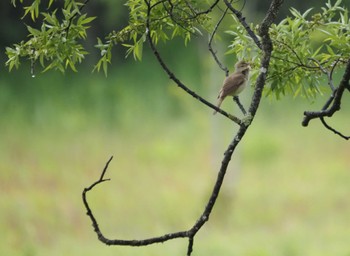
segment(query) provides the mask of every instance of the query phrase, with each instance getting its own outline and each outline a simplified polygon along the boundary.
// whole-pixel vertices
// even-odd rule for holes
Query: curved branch
[[[304,114],[304,118],[302,122],[302,126],[306,127],[312,119],[320,118],[323,123],[328,130],[329,126],[325,125],[321,118],[327,117],[331,117],[333,116],[335,112],[339,111],[341,108],[341,102],[345,89],[349,89],[350,73],[350,58],[347,63],[346,68],[341,81],[340,82],[338,88],[335,88],[332,94],[327,101],[321,110],[322,111],[305,111]],[[329,79],[331,79],[331,72],[328,76]],[[340,135],[339,131],[334,133]],[[335,131],[333,128],[329,130]]]
[[[331,131],[337,135],[338,135],[342,138],[346,140],[349,140],[350,138],[350,136],[347,136],[338,131],[329,125],[328,124],[323,117],[320,117],[320,119],[322,123],[325,127],[327,129]]]
[[[225,17],[229,8],[227,7],[223,12],[223,13],[219,20],[216,24],[212,33],[209,40],[208,45],[209,50],[218,66],[224,71],[226,76],[230,75],[229,74],[229,72],[228,68],[223,65],[219,60],[217,56],[215,51],[213,50],[212,45],[213,40],[216,33],[221,23]],[[234,0],[231,0],[230,4],[231,2]]]
[[[196,234],[208,220],[219,195],[220,190],[229,164],[233,154],[239,143],[245,134],[251,123],[257,111],[262,96],[262,92],[265,83],[272,50],[272,45],[268,30],[274,20],[279,9],[284,0],[272,0],[270,7],[261,25],[259,33],[262,38],[261,46],[263,53],[261,61],[261,71],[257,79],[255,89],[249,109],[249,114],[244,120],[240,120],[240,127],[224,154],[220,169],[217,175],[216,181],[208,201],[202,213],[194,224],[189,230],[166,234],[162,236],[140,240],[124,240],[116,239],[112,240],[105,237],[100,230],[98,224],[91,211],[86,198],[86,193],[92,189],[96,185],[104,181],[104,176],[111,159],[107,162],[99,180],[94,183],[89,187],[84,189],[83,194],[83,198],[84,204],[87,210],[87,214],[91,220],[95,231],[98,236],[98,239],[106,244],[111,245],[143,246],[151,244],[163,242],[177,238],[188,238],[187,256],[191,256],[193,250],[194,238]],[[151,9],[150,1],[144,0],[148,8],[147,31],[147,37],[151,47],[158,61],[164,70],[175,83],[186,92],[212,108],[212,104],[206,101],[190,90],[177,79],[174,74],[170,71],[161,58],[152,41],[149,31],[149,20]],[[219,112],[226,113],[222,111],[219,108]]]
[[[146,24],[146,29],[147,39],[149,43],[153,53],[157,59],[159,63],[165,72],[166,72],[170,79],[174,81],[177,85],[179,87],[185,91],[187,93],[196,99],[204,104],[220,113],[239,125],[242,123],[240,119],[233,115],[232,115],[221,109],[216,106],[203,98],[193,91],[191,90],[180,81],[168,67],[163,60],[155,46],[152,39],[150,31],[150,20],[149,20],[151,9],[152,11],[152,6],[149,5],[146,0],[145,1],[148,6],[148,14]]]
[[[194,15],[191,17],[190,18],[190,19],[194,19],[201,15],[207,14],[211,12],[215,7],[216,6],[217,6],[220,0],[215,0],[215,2],[207,9],[203,11],[198,12],[192,7],[190,3],[187,2],[189,1],[185,1],[186,3],[192,11]]]
[[[177,238],[184,237],[188,237],[187,231],[179,232],[168,234],[162,236],[141,240],[131,240],[113,239],[113,240],[106,238],[103,234],[100,229],[97,221],[92,212],[87,199],[87,193],[93,189],[97,185],[103,182],[110,180],[111,179],[104,179],[104,176],[113,157],[111,157],[107,162],[103,170],[99,179],[83,190],[82,197],[84,205],[87,211],[86,213],[89,217],[92,223],[94,230],[97,235],[99,240],[104,243],[108,245],[136,246],[145,246],[150,244],[159,243],[172,239]]]

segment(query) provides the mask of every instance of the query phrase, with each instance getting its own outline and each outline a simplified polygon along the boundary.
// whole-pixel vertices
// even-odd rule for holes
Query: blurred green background
[[[142,63],[124,57],[117,48],[108,77],[91,72],[91,67],[81,67],[79,74],[68,72],[64,75],[55,72],[40,74],[32,79],[25,63],[21,70],[8,73],[5,67],[0,68],[0,228],[4,234],[0,240],[0,255],[185,255],[188,240],[177,240],[141,248],[109,247],[98,241],[81,201],[81,191],[97,179],[109,157],[114,156],[107,174],[112,180],[101,185],[88,195],[103,233],[110,238],[140,239],[189,228],[200,215],[213,186],[223,153],[238,127],[219,115],[213,116],[212,111],[191,98],[170,82],[147,49]],[[251,256],[334,255],[350,256],[350,148],[349,143],[332,134],[314,120],[307,129],[301,126],[303,110],[320,109],[327,95],[312,102],[302,99],[285,98],[277,102],[264,97],[257,116],[233,158],[220,196],[209,222],[197,235],[193,255],[244,255]],[[201,95],[214,102],[223,76],[206,53],[206,44],[198,42],[185,48],[180,41],[170,44],[170,51],[163,47],[162,52],[172,68],[184,82]],[[2,27],[12,21],[11,28],[1,29],[4,46],[19,40],[23,28],[17,14],[22,11],[2,2],[1,11],[8,10],[8,15],[2,15]],[[106,22],[100,18],[101,31],[91,30],[92,35],[99,35],[113,26],[113,18],[118,17],[122,22],[126,15],[111,1],[91,2],[89,10],[103,13]],[[343,100],[343,109],[329,122],[339,129],[349,132],[349,96]],[[247,105],[252,93],[251,87],[242,94],[242,102]],[[229,100],[222,105],[230,111],[234,106]],[[93,53],[88,59],[87,65],[97,58]]]

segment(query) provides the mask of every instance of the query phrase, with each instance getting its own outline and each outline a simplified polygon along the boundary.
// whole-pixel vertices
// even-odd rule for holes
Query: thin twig
[[[212,45],[213,40],[216,33],[221,23],[225,17],[227,13],[228,9],[228,7],[227,7],[220,18],[216,24],[212,33],[211,34],[208,45],[209,50],[218,66],[224,71],[226,76],[230,75],[229,74],[229,71],[227,67],[222,64],[218,58],[216,52],[213,50]],[[231,1],[232,3],[232,0]]]
[[[249,35],[253,40],[260,50],[261,48],[262,50],[262,46],[260,41],[256,35],[252,30],[245,20],[245,17],[243,17],[242,13],[234,8],[233,7],[231,3],[226,0],[224,0],[224,1],[226,5],[234,14],[238,19]]]
[[[244,2],[240,10],[238,11],[241,12],[242,12],[245,7],[246,3],[246,0],[242,1]]]
[[[343,139],[348,140],[350,139],[350,136],[346,136],[329,125],[327,123],[324,119],[324,117],[320,117],[320,119],[322,123],[325,127],[326,128],[331,131],[337,135],[338,135],[343,138]]]
[[[111,156],[109,160],[107,162],[102,172],[99,180],[102,181],[104,180],[104,176],[107,170],[109,165],[113,158],[113,156]]]
[[[218,4],[220,0],[215,0],[215,2],[207,9],[203,11],[197,12],[195,10],[187,1],[185,1],[186,3],[192,11],[193,13],[194,11],[194,15],[188,18],[190,19],[194,19],[202,15],[210,13],[217,5]]]
[[[244,107],[240,101],[238,96],[234,96],[233,99],[233,101],[237,104],[241,111],[242,111],[243,115],[246,115],[247,113]]]
[[[168,67],[160,55],[153,42],[150,31],[150,22],[149,18],[150,16],[149,15],[146,24],[147,39],[149,43],[153,53],[161,66],[166,73],[168,74],[169,78],[175,82],[177,86],[184,90],[187,93],[196,99],[204,104],[220,113],[239,125],[241,125],[241,120],[237,117],[226,112],[203,98],[193,91],[191,90],[180,81]],[[152,10],[150,6],[149,11],[149,12]]]
[[[164,2],[163,1],[163,6],[165,10],[169,15],[169,16],[173,22],[184,30],[193,35],[197,35],[192,31],[191,31],[179,22],[178,22],[173,13],[173,11],[174,7],[171,1],[172,0],[167,0],[168,4],[169,2],[170,8],[169,10]]]
[[[336,61],[331,70],[332,71],[329,71],[325,68],[323,66],[318,60],[313,58],[308,58],[311,60],[315,62],[316,63],[317,63],[319,69],[327,76],[328,82],[329,85],[332,91],[335,91],[335,88],[332,77],[333,75],[334,68],[338,62],[338,60]]]
[[[273,41],[277,41],[276,42],[283,45],[289,49],[296,57],[299,62],[300,65],[304,66],[304,65],[300,57],[297,53],[291,46],[286,43],[282,41],[274,39],[276,40]]]

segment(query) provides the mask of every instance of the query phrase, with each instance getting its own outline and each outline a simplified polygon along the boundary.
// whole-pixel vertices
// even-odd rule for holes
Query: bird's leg
[[[247,113],[244,107],[241,103],[238,96],[233,96],[233,101],[236,102],[236,103],[244,115],[248,114]]]

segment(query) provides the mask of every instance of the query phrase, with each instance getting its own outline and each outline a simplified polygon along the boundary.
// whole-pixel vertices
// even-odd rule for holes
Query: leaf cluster
[[[274,47],[265,93],[279,98],[286,94],[312,98],[329,88],[323,86],[326,76],[336,71],[336,67],[341,67],[350,56],[350,21],[347,8],[341,7],[342,0],[338,0],[332,4],[330,0],[317,12],[312,8],[302,13],[291,7],[290,15],[278,23],[271,26],[270,32]],[[217,7],[218,1],[174,0],[128,0],[125,4],[129,11],[129,19],[127,24],[119,30],[110,32],[104,39],[97,38],[96,48],[100,51],[100,57],[93,70],[103,70],[107,76],[108,65],[112,60],[112,51],[116,43],[126,47],[126,57],[131,55],[137,60],[142,60],[143,47],[148,32],[155,45],[180,37],[186,45],[193,37],[212,30],[213,6]],[[49,0],[46,6],[39,0],[33,0],[31,4],[24,7],[24,17],[28,16],[34,21],[42,19],[40,28],[28,27],[28,39],[6,48],[8,59],[6,63],[10,69],[18,68],[23,58],[29,59],[33,65],[38,62],[44,70],[57,69],[63,72],[68,68],[76,71],[76,65],[82,61],[87,53],[81,43],[87,36],[87,29],[94,18],[82,13],[82,9],[88,1],[82,2],[75,0],[64,0],[63,8],[51,10],[55,0]],[[247,59],[259,67],[261,56],[261,51],[241,24],[235,15],[231,15],[234,25],[225,32],[233,37],[226,54],[233,54],[239,59]],[[253,67],[251,80],[255,80],[260,70]],[[250,28],[257,35],[260,27],[250,24]],[[13,5],[19,3],[23,4],[24,0],[11,0]],[[221,36],[216,33],[217,38]],[[147,30],[147,21],[149,25]]]
[[[39,13],[40,0],[34,0],[30,6],[24,7],[25,12],[24,17],[28,15],[35,21],[40,17],[42,18],[41,28],[35,28],[27,25],[28,35],[28,40],[15,44],[11,47],[6,47],[6,53],[8,57],[6,64],[10,70],[19,67],[22,58],[26,58],[30,60],[33,67],[35,63],[39,62],[45,71],[52,69],[56,69],[64,72],[68,67],[76,72],[76,64],[81,62],[87,53],[80,42],[81,40],[86,39],[87,35],[88,24],[96,18],[94,17],[89,17],[85,14],[80,13],[84,4],[71,0],[65,0],[64,5],[59,16],[57,9],[49,11],[54,0],[50,0],[47,7],[48,11]],[[12,4],[16,4],[16,0],[12,0]]]
[[[146,0],[130,0],[125,3],[129,11],[129,23],[119,31],[113,31],[106,36],[104,43],[99,37],[97,46],[101,53],[101,57],[95,67],[98,71],[102,68],[107,74],[107,65],[111,62],[113,45],[120,44],[126,47],[126,56],[132,55],[135,60],[142,60],[143,46],[146,40],[146,33],[150,33],[154,43],[164,42],[164,43],[177,37],[183,38],[185,44],[188,43],[193,35],[202,35],[201,29],[208,30],[211,25],[211,19],[208,13],[209,4],[205,1],[187,0],[149,0],[147,3]],[[146,31],[146,22],[149,14],[150,31]],[[148,3],[151,7],[151,11],[148,15]]]
[[[342,0],[339,0],[333,4],[329,0],[326,4],[320,11],[311,15],[313,8],[309,9],[303,13],[293,8],[290,9],[291,16],[288,16],[279,23],[272,26],[270,30],[271,36],[274,46],[266,90],[267,95],[274,95],[277,99],[286,94],[291,94],[295,96],[303,96],[311,99],[328,88],[321,85],[324,81],[324,76],[332,72],[335,65],[342,66],[346,60],[350,58],[350,21],[347,9],[340,6]],[[243,28],[237,25],[227,32],[234,37],[230,45],[230,50],[226,53],[231,54],[237,54],[239,58],[247,58],[258,64],[260,60],[260,51],[249,36],[245,32]],[[254,77],[259,72],[255,70]]]

